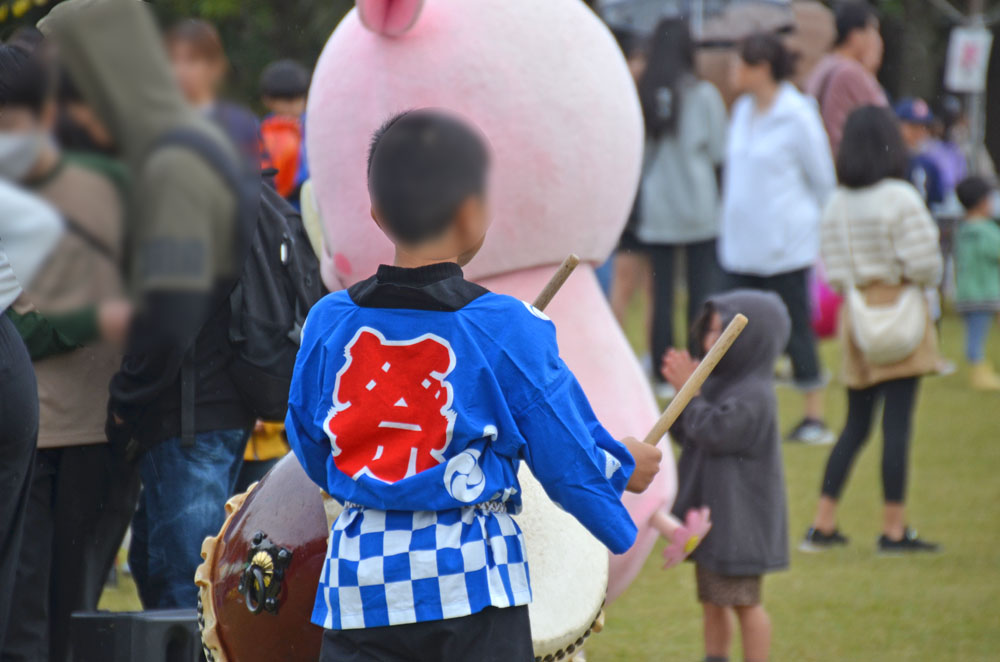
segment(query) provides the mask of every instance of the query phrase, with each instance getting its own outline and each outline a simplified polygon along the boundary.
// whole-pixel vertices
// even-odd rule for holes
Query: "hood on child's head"
[[[787,310],[779,296],[773,293],[755,290],[737,290],[711,297],[706,305],[711,304],[720,317],[724,329],[739,312],[748,318],[747,326],[715,369],[712,375],[729,379],[748,376],[757,373],[768,375],[773,374],[775,361],[784,352],[790,336],[791,324]]]

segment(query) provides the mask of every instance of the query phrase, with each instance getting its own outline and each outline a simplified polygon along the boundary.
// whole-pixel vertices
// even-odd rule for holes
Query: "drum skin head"
[[[604,546],[570,515],[549,499],[541,486],[523,464],[518,475],[524,503],[522,513],[514,518],[524,533],[532,590],[533,600],[529,607],[533,642],[536,660],[568,660],[590,633],[604,603],[608,581],[608,553]]]
[[[238,496],[219,537],[206,539],[202,552],[206,559],[196,574],[203,611],[203,641],[212,662],[315,662],[319,657],[323,629],[310,622],[318,581],[327,550],[327,521],[320,490],[306,475],[295,457],[289,453],[239,503]],[[270,542],[292,552],[292,557],[282,581],[276,613],[263,610],[255,615],[248,609],[244,595],[239,592],[240,579],[246,567],[248,553],[258,532],[264,533]]]

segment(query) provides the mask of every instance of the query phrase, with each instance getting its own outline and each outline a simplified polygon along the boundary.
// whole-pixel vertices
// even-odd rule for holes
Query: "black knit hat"
[[[992,193],[994,187],[989,181],[982,177],[976,176],[970,176],[961,181],[956,188],[956,193],[960,203],[967,211],[973,209]]]
[[[288,59],[284,59],[273,62],[265,67],[260,78],[260,92],[262,96],[276,98],[292,99],[306,96],[309,88],[311,75],[307,69],[296,61]]]

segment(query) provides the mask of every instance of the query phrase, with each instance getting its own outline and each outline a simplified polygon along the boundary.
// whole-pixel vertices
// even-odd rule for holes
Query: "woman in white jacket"
[[[794,59],[776,35],[755,33],[743,41],[734,60],[732,72],[734,87],[746,93],[735,102],[730,123],[725,170],[719,256],[730,289],[745,288],[773,291],[782,298],[792,321],[792,334],[787,348],[797,388],[805,394],[804,420],[789,434],[789,440],[815,444],[832,443],[834,438],[823,422],[823,376],[811,323],[811,310],[807,283],[810,270],[818,258],[820,217],[823,204],[837,185],[829,145],[816,104],[785,79],[793,73]]]

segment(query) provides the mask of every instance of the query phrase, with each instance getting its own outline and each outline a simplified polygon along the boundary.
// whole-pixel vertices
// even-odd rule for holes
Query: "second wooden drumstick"
[[[570,275],[580,263],[579,257],[575,254],[570,254],[563,262],[541,292],[533,302],[533,306],[539,310],[544,310],[551,301]]]
[[[745,327],[748,321],[744,315],[738,313],[724,331],[679,391],[644,439],[645,443],[655,445],[667,432],[693,398],[699,391],[707,378],[738,337]]]

